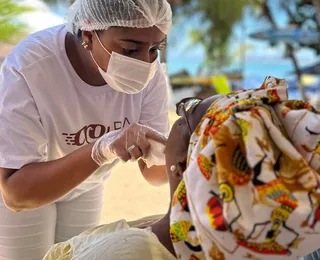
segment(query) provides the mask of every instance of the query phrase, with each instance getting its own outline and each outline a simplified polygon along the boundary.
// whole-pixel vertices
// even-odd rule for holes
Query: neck
[[[170,221],[171,207],[170,207],[166,215],[159,221],[151,225],[152,231],[158,238],[161,243],[171,254],[175,256],[175,252],[173,246],[170,236]]]
[[[69,33],[68,33],[66,37],[66,49],[67,55],[75,71],[82,80],[88,84],[92,86],[101,86],[106,84],[99,72],[98,68],[94,63],[91,57],[89,52],[82,47],[81,42],[77,37]]]

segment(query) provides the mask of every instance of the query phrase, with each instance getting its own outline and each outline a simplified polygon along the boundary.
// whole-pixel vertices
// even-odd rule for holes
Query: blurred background
[[[316,106],[320,106],[320,65],[318,56],[320,51],[320,0],[170,0],[174,14],[174,23],[173,28],[167,40],[167,48],[161,54],[161,61],[166,64],[172,90],[172,105],[183,97],[195,95],[205,97],[214,93],[223,93],[240,88],[255,88],[259,86],[265,77],[269,75],[287,79],[289,86],[290,98],[304,98]],[[74,0],[0,0],[0,62],[12,47],[12,45],[30,33],[65,22],[67,8]]]
[[[320,0],[170,0],[174,16],[174,24],[172,30],[167,39],[167,48],[160,53],[160,59],[167,71],[170,84],[171,106],[186,96],[206,97],[216,93],[226,93],[241,88],[256,88],[260,86],[266,76],[273,76],[287,79],[289,86],[289,94],[292,99],[298,98],[307,100],[320,109]],[[128,163],[117,167],[106,182],[105,205],[102,219],[103,223],[125,218],[130,221],[147,215],[164,213],[168,207],[169,198],[167,185],[160,188],[152,187],[145,183],[136,165]],[[16,43],[31,33],[49,27],[65,22],[67,8],[73,2],[66,0],[0,0],[0,63]],[[171,124],[176,119],[174,112],[170,112]]]

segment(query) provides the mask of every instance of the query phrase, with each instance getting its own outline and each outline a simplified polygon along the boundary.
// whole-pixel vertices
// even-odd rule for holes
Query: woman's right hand
[[[122,132],[118,131],[109,132],[96,141],[93,147],[92,152],[92,159],[100,166],[111,163],[118,158],[125,162],[130,160],[135,161],[139,159],[148,155],[150,144],[148,140],[149,139],[156,141],[165,145],[166,143],[166,137],[162,134],[151,128],[143,125],[137,124],[132,124],[129,128]]]

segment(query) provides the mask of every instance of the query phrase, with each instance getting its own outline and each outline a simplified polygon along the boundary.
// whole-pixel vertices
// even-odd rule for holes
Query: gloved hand
[[[165,145],[167,139],[164,135],[153,129],[149,127],[138,124],[133,124],[127,129],[123,132],[117,131],[113,131],[106,134],[96,141],[92,150],[92,159],[100,166],[114,162],[118,157],[124,162],[137,160],[142,157],[146,157],[148,155],[150,147],[150,143],[148,139],[158,142]]]

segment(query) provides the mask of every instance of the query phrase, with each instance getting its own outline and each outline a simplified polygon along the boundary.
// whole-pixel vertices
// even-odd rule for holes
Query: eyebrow
[[[130,39],[120,39],[120,41],[133,43],[135,44],[142,45],[147,43],[145,42],[136,40]],[[165,42],[165,39],[163,39],[163,40],[159,42],[156,42],[153,44],[157,45]]]

